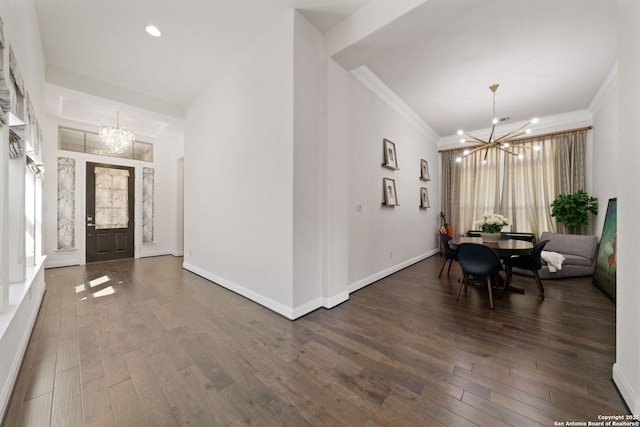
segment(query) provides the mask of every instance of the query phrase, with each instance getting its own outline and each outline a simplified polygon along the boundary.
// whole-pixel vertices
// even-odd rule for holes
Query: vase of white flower
[[[475,228],[482,231],[481,235],[484,243],[497,243],[501,235],[501,231],[504,226],[509,225],[509,220],[504,216],[497,214],[485,214],[483,217],[475,222]]]

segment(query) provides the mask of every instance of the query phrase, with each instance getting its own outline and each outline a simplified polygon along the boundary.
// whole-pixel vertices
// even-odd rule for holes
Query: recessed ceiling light
[[[152,25],[148,25],[145,29],[148,34],[155,37],[159,37],[161,36],[161,32],[160,31],[156,26]]]

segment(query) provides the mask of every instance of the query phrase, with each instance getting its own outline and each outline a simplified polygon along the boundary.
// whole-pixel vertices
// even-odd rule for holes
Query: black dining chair
[[[505,259],[504,262],[506,269],[506,275],[505,288],[509,286],[512,275],[512,270],[514,267],[532,271],[534,277],[538,288],[540,297],[544,300],[544,289],[540,278],[538,272],[542,267],[541,253],[545,246],[550,240],[544,240],[537,244],[529,255],[517,256]]]
[[[468,285],[469,276],[481,277],[486,279],[488,293],[489,295],[490,309],[494,308],[492,291],[492,287],[496,285],[496,277],[502,268],[502,263],[496,252],[491,248],[485,245],[474,243],[461,243],[457,249],[457,259],[463,273],[456,300],[458,301],[463,287],[465,287],[465,292]]]
[[[439,234],[443,249],[443,255],[445,256],[445,260],[438,277],[440,278],[445,267],[448,261],[449,262],[448,275],[449,276],[451,268],[453,261],[457,261],[456,254],[457,250],[450,247],[450,241],[452,237],[445,233],[441,233]]]

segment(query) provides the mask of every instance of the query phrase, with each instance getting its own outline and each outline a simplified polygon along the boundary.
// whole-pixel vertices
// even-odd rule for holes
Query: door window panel
[[[104,229],[127,228],[129,220],[128,213],[129,209],[128,202],[128,186],[129,170],[95,167],[95,229]]]

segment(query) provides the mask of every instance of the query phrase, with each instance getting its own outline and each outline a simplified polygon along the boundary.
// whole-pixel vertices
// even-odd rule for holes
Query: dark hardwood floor
[[[350,300],[331,310],[320,309],[293,322],[181,268],[182,258],[166,256],[46,270],[47,290],[4,422],[8,426],[256,426],[553,426],[555,421],[598,421],[597,416],[628,413],[612,382],[611,372],[615,357],[615,306],[586,278],[544,282],[547,299],[540,301],[534,279],[515,275],[514,284],[525,288],[525,294],[506,294],[490,311],[486,292],[473,287],[456,302],[459,270],[455,264],[450,277],[437,278],[443,258],[436,255],[351,294]]]

